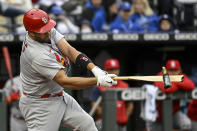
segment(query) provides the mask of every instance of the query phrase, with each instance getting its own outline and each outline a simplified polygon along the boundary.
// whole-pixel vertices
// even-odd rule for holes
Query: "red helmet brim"
[[[43,26],[43,27],[36,30],[34,30],[34,32],[39,33],[45,33],[51,30],[56,24],[56,22],[54,20],[50,19],[47,24]]]

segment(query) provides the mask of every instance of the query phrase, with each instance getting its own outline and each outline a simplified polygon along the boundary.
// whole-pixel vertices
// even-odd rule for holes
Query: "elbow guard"
[[[79,66],[81,68],[85,68],[86,69],[88,64],[93,62],[91,60],[91,59],[86,56],[86,55],[82,53],[78,55],[76,59],[76,62],[75,62],[77,66]]]

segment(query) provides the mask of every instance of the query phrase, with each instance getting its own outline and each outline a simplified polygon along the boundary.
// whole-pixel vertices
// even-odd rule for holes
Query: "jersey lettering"
[[[50,49],[49,50],[50,52],[55,55],[57,62],[58,62],[65,67],[67,66],[69,59],[67,57],[65,58],[61,56],[57,53]]]
[[[60,58],[58,54],[56,53],[53,54],[56,56],[56,60],[60,63]]]

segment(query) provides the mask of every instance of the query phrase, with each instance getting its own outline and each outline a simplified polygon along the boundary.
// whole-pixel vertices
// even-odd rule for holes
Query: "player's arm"
[[[131,117],[130,116],[132,113],[134,109],[134,105],[133,102],[129,102],[127,105],[127,117]]]
[[[64,56],[66,56],[74,63],[76,63],[76,59],[79,54],[80,54],[82,53],[78,51],[73,47],[63,38],[56,44],[58,48]]]
[[[184,74],[184,78],[183,82],[178,82],[176,83],[179,89],[190,91],[194,89],[195,87],[195,85],[193,81],[188,78],[184,73],[183,76]]]
[[[78,65],[82,68],[86,68],[92,71],[95,76],[104,75],[106,74],[106,72],[102,70],[93,64],[93,62],[84,54],[80,52],[73,47],[63,38],[56,44],[58,48],[62,53],[63,55],[68,57],[72,62]]]
[[[64,88],[75,89],[81,89],[89,87],[96,85],[97,85],[97,79],[96,77],[90,78],[74,77],[68,77],[66,76],[64,71],[61,69],[56,75],[53,80],[57,82],[59,84]]]
[[[116,84],[118,83],[111,78],[115,76],[116,75],[110,74],[103,76],[89,78],[77,77],[68,77],[66,76],[64,71],[62,70],[64,69],[60,69],[57,73],[53,79],[55,81],[64,88],[72,89],[76,89],[75,90],[87,88],[92,86],[97,85],[108,87],[112,87],[111,86]]]

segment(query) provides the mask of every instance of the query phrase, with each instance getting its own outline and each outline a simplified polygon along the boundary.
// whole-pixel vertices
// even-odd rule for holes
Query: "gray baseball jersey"
[[[16,101],[12,101],[11,109],[10,122],[10,130],[13,131],[27,131],[27,127],[24,120],[20,118],[23,118],[23,116],[20,110],[19,109],[18,100],[14,100]],[[3,89],[5,91],[6,95],[6,96],[10,97],[12,94],[13,93],[17,93],[18,95],[18,92],[20,97],[22,92],[22,87],[21,83],[20,76],[15,76],[17,77],[13,77],[13,81],[14,85],[12,87],[11,82],[10,78],[6,83]]]
[[[18,76],[17,76],[13,78],[13,82],[14,84],[12,87],[11,82],[11,80],[8,80],[5,85],[3,89],[5,91],[6,95],[6,96],[10,97],[12,94],[13,93],[18,93],[20,97],[21,95],[22,89],[20,77]],[[21,117],[22,115],[19,109],[18,105],[18,101],[16,100],[17,101],[12,101],[11,110],[11,114],[16,116]]]
[[[10,96],[12,92],[18,92],[19,90],[21,96],[22,85],[21,84],[20,76],[15,76],[17,77],[13,77],[13,81],[14,85],[12,87],[11,85],[11,81],[9,78],[8,82],[7,80],[3,89],[5,91],[6,95],[6,96]]]
[[[64,37],[53,28],[51,31],[51,37],[50,35],[51,43],[40,43],[32,39],[27,35],[29,34],[26,35],[25,40],[23,44],[20,60],[21,64],[20,71],[21,69],[20,77],[22,81],[22,83],[23,91],[27,94],[31,95],[35,95],[52,94],[61,92],[63,88],[55,82],[52,80],[56,74],[59,70],[60,69],[65,69],[66,71],[68,64],[68,59],[62,57],[58,50],[57,46],[56,48],[56,43]]]
[[[49,94],[53,94],[58,93],[64,89],[62,87],[52,80],[56,74],[61,68],[67,71],[68,67],[68,59],[63,58],[59,52],[58,48],[56,47],[56,43],[64,37],[60,34],[53,28],[51,31],[51,44],[47,43],[40,43],[31,39],[27,34],[23,45],[20,60],[21,69],[20,78],[21,76],[23,90],[27,95],[23,95],[20,100],[19,105],[20,109],[22,113],[25,118],[26,124],[28,128],[28,131],[57,131],[61,125],[68,127],[76,131],[97,131],[93,120],[80,106],[73,97],[64,92],[63,95],[64,96],[43,98],[39,97],[40,95]]]

